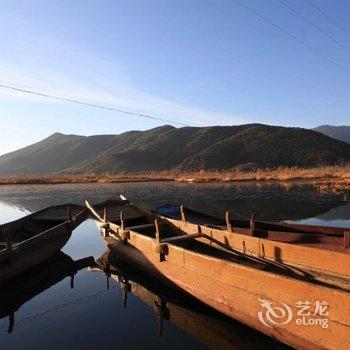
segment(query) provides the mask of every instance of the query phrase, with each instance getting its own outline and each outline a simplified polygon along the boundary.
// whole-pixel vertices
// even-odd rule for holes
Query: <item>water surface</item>
[[[125,296],[118,283],[112,279],[108,290],[105,276],[101,273],[82,269],[75,274],[73,284],[70,275],[65,274],[65,267],[77,260],[91,256],[97,259],[104,253],[105,247],[93,222],[88,220],[76,229],[62,252],[49,263],[26,276],[33,286],[28,293],[28,300],[14,312],[14,324],[9,334],[9,317],[3,314],[12,302],[25,291],[29,282],[24,278],[18,284],[19,291],[13,286],[13,297],[10,296],[6,307],[0,303],[0,349],[97,349],[113,348],[126,349],[178,349],[180,345],[185,349],[199,349],[211,346],[225,348],[275,348],[278,344],[273,340],[215,312],[196,302],[183,296],[170,297],[167,304],[170,321],[164,318],[160,332],[159,320],[152,306],[156,298],[168,298],[167,293],[133,272],[126,272],[131,282],[137,285],[138,295],[128,293],[124,307]],[[327,225],[350,227],[350,204],[339,195],[321,195],[310,186],[283,186],[276,184],[265,186],[254,183],[181,184],[169,182],[146,183],[108,184],[0,186],[0,223],[10,221],[47,206],[66,202],[81,203],[86,199],[95,203],[110,198],[117,198],[120,193],[148,209],[160,204],[179,203],[222,217],[226,209],[230,210],[233,216],[239,218],[249,218],[253,212],[259,219],[299,221]],[[214,343],[212,333],[201,331],[204,324],[213,329],[226,330],[218,333]],[[47,289],[41,290],[45,284],[39,276],[46,276]]]

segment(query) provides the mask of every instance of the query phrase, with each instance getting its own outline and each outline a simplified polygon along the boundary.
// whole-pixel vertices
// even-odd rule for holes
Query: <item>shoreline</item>
[[[0,185],[42,185],[65,184],[112,183],[149,182],[163,182],[167,181],[174,182],[190,183],[229,182],[245,182],[250,181],[260,183],[269,183],[273,182],[282,183],[305,183],[314,185],[321,192],[331,192],[350,193],[350,166],[327,166],[329,167],[311,168],[281,168],[272,170],[268,169],[261,169],[254,171],[242,171],[238,170],[209,172],[205,171],[182,173],[163,172],[155,173],[119,174],[86,174],[64,175],[59,174],[42,176],[14,176],[0,177]]]

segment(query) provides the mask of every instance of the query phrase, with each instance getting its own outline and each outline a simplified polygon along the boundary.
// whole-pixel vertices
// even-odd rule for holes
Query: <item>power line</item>
[[[232,0],[248,11],[264,21],[276,29],[288,36],[292,39],[296,41],[303,46],[315,54],[319,56],[328,62],[332,64],[343,71],[348,74],[350,74],[350,70],[339,64],[333,60],[329,58],[303,41],[293,34],[284,29],[270,20],[253,9],[245,5],[245,4],[238,0]]]
[[[278,2],[302,19],[317,30],[318,31],[331,40],[335,43],[340,47],[344,49],[349,52],[350,52],[350,49],[346,46],[344,45],[331,35],[325,31],[317,25],[312,22],[305,16],[283,1],[281,0],[277,0]]]
[[[321,14],[332,23],[337,27],[347,34],[348,35],[350,35],[350,32],[347,30],[341,25],[334,20],[322,10],[317,6],[310,0],[306,0],[309,4]]]
[[[112,111],[122,113],[128,115],[145,118],[164,122],[171,123],[184,126],[189,126],[188,124],[178,121],[163,118],[147,114],[137,113],[124,110],[117,108],[110,107],[93,103],[86,102],[78,100],[71,98],[67,98],[49,94],[37,92],[32,90],[27,89],[23,89],[15,86],[0,84],[0,87],[3,88],[15,91],[38,96],[53,99],[87,106],[100,109]]]

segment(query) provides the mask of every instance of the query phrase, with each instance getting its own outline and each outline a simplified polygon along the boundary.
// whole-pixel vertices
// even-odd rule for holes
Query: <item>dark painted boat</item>
[[[71,288],[73,288],[74,277],[77,272],[85,268],[94,266],[95,264],[93,257],[89,257],[81,259],[75,261],[70,257],[62,252],[58,252],[50,258],[26,272],[21,273],[11,280],[4,283],[0,286],[0,319],[7,317],[9,318],[8,332],[11,333],[13,330],[15,322],[15,312],[19,310],[25,303],[62,280],[67,277],[71,277]]]
[[[12,278],[20,273],[29,269],[49,258],[59,251],[66,244],[70,237],[73,230],[85,220],[88,216],[88,212],[85,207],[72,204],[63,204],[65,205],[52,206],[31,214],[15,221],[0,225],[0,284],[7,280]]]
[[[109,200],[94,207],[86,203],[100,230],[103,239],[108,248],[122,260],[135,265],[139,269],[171,286],[175,286],[206,304],[225,314],[277,339],[291,346],[303,349],[337,349],[346,347],[350,333],[350,279],[346,276],[315,272],[305,267],[299,268],[280,262],[255,257],[237,250],[222,247],[216,243],[208,244],[213,238],[210,233],[204,232],[197,225],[197,231],[190,233],[168,219],[144,211],[128,201]],[[325,300],[329,306],[329,313],[325,319],[328,327],[322,328],[318,322],[302,327],[298,324],[298,303],[305,301],[313,305]],[[284,257],[284,249],[291,247],[298,248],[295,254],[304,253],[300,248],[304,248],[311,252],[310,247],[301,247],[286,243],[277,242],[283,250],[280,254]],[[268,323],[263,315],[270,320],[273,313],[276,317],[283,315],[286,319]],[[242,236],[246,239],[256,237]],[[271,241],[264,240],[264,244]]]

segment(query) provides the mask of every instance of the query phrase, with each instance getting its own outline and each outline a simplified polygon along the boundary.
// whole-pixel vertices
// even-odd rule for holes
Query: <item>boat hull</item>
[[[171,244],[167,244],[167,254],[160,260],[159,249],[159,244],[152,238],[130,231],[127,238],[127,242],[108,236],[104,238],[109,249],[121,259],[134,264],[140,269],[171,285],[175,285],[196,298],[219,311],[242,322],[287,344],[301,349],[320,348],[338,349],[344,347],[350,334],[350,297],[348,293],[285,277],[216,258],[203,255]],[[318,325],[300,326],[293,320],[285,324],[264,325],[258,318],[259,312],[263,311],[259,300],[267,300],[276,305],[282,302],[287,305],[294,315],[298,313],[297,303],[304,300],[311,303],[319,301],[327,301],[331,310],[328,320],[329,324],[328,328],[322,328]],[[118,234],[119,226],[109,223],[109,230]],[[100,222],[96,222],[103,233],[105,231]]]
[[[72,230],[66,227],[57,227],[49,232],[46,237],[26,244],[19,248],[14,250],[12,254],[0,264],[0,279],[1,283],[12,278],[17,275],[35,266],[48,259],[63,248],[71,236]]]
[[[5,249],[0,252],[0,284],[11,279],[17,275],[26,271],[43,262],[51,257],[63,248],[70,238],[73,230],[83,222],[87,217],[87,212],[84,210],[75,215],[72,221],[65,221],[51,228],[17,244],[16,244],[9,250]],[[22,218],[19,222],[24,220],[26,218]],[[15,222],[14,225],[20,224]],[[29,217],[33,217],[33,213]]]
[[[210,349],[267,349],[276,348],[277,341],[240,323],[235,321],[200,302],[187,294],[180,292],[178,288],[169,288],[162,283],[159,279],[152,278],[152,276],[141,272],[132,265],[119,260],[116,255],[107,250],[97,261],[97,266],[109,277],[115,280],[118,284],[121,290],[125,293],[123,298],[126,307],[127,293],[130,292],[147,305],[154,311],[157,317],[157,324],[158,336],[162,329],[162,320],[165,319],[173,323],[205,345]]]

